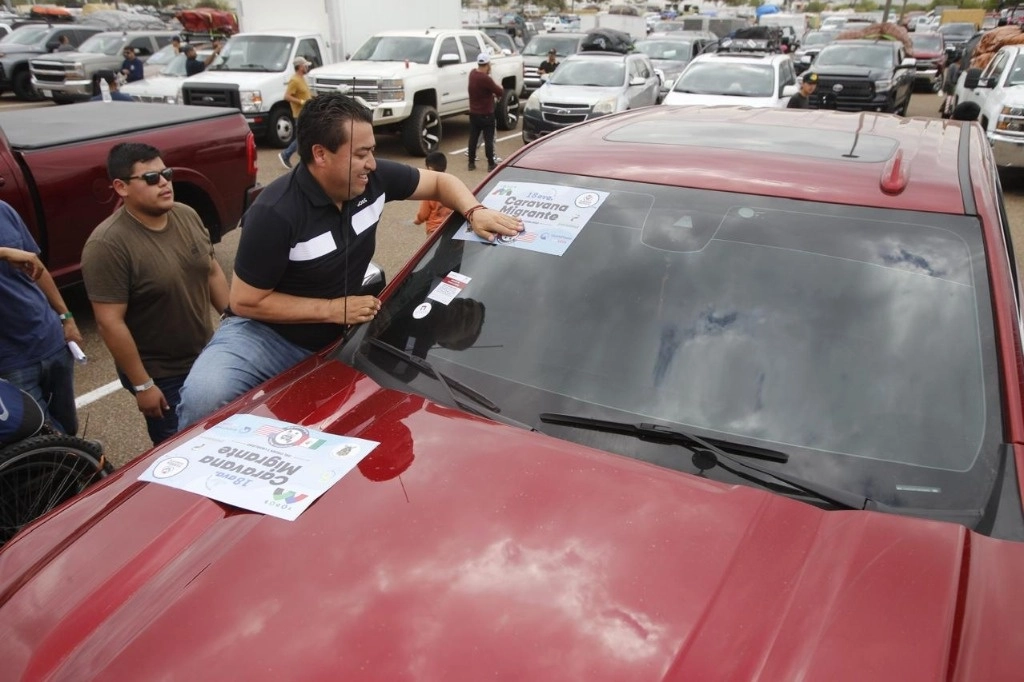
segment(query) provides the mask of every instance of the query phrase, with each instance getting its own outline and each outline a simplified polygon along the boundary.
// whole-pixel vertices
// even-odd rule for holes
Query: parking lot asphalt
[[[83,347],[90,361],[76,367],[76,393],[79,403],[80,431],[87,437],[101,440],[109,457],[117,467],[150,449],[143,420],[131,395],[117,386],[113,363],[99,336],[83,287],[79,286],[64,290],[66,302],[74,314],[85,339]],[[412,224],[419,203],[406,201],[389,203],[378,229],[376,259],[388,274],[395,274],[425,241],[423,227]],[[486,177],[485,164],[478,164],[479,171],[467,171],[464,153],[469,132],[467,116],[444,120],[444,137],[441,149],[448,155],[450,172],[474,188]],[[1003,180],[1006,207],[1015,241],[1017,260],[1024,263],[1024,184],[1019,176],[1005,176]],[[260,143],[258,153],[258,181],[265,185],[287,172],[278,159],[278,150]],[[408,156],[395,136],[383,134],[377,136],[377,156],[421,167],[424,160]],[[938,117],[939,97],[926,93],[916,93],[912,99],[909,115],[933,118]],[[229,232],[216,248],[218,260],[230,278],[240,231]],[[497,154],[505,158],[522,146],[521,130],[498,132]],[[6,95],[0,98],[0,110],[53,105],[46,103],[21,103]]]

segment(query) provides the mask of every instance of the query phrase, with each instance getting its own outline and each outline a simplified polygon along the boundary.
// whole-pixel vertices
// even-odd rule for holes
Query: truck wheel
[[[28,68],[23,68],[15,73],[12,84],[14,92],[18,100],[31,101],[36,101],[42,98],[31,83],[31,75]]]
[[[442,124],[435,108],[429,105],[415,105],[411,115],[402,126],[402,141],[406,150],[410,155],[423,157],[429,153],[438,149],[442,134]]]
[[[286,148],[291,141],[295,133],[294,123],[287,107],[280,106],[272,109],[269,117],[266,136],[268,143],[277,148]]]
[[[514,91],[506,89],[501,100],[497,104],[495,112],[497,129],[503,131],[514,130],[519,122],[520,110],[519,98]]]

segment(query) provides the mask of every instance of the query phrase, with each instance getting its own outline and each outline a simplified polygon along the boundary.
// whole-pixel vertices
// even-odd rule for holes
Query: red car
[[[760,109],[651,107],[574,126],[521,149],[478,189],[481,202],[523,216],[528,229],[513,242],[490,245],[469,239],[455,215],[389,284],[379,318],[141,458],[26,529],[0,551],[0,652],[5,680],[953,680],[1018,680],[1024,667],[1024,520],[1021,495],[1024,434],[1020,291],[993,158],[980,128],[879,114]],[[327,439],[352,436],[378,445],[291,522],[139,477],[176,475],[214,435],[259,417],[263,436],[314,449]],[[253,461],[279,472],[278,460],[221,446],[217,467],[257,480],[242,468]],[[265,480],[278,508],[298,504],[308,491]]]
[[[943,84],[946,64],[948,57],[942,32],[911,32],[909,35],[913,45],[913,51],[912,56],[916,59],[915,72],[915,85],[924,86],[932,92],[939,92]]]

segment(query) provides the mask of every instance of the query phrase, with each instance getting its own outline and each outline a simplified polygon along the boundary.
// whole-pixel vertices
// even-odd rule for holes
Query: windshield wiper
[[[656,424],[620,422],[553,413],[541,413],[538,418],[543,422],[632,436],[641,440],[678,444],[691,449],[696,456],[703,448],[706,456],[696,466],[702,470],[717,465],[743,477],[721,461],[748,471],[756,472],[762,476],[748,477],[770,486],[775,484],[762,478],[769,477],[801,492],[841,508],[852,509],[864,509],[873,502],[867,497],[848,491],[806,481],[797,477],[781,474],[742,460],[737,455],[784,463],[790,458],[787,454],[768,449],[723,441],[718,439],[706,439],[687,432]],[[730,450],[731,454],[714,443],[719,443]]]
[[[446,390],[453,404],[485,417],[510,425],[532,431],[537,430],[527,424],[500,414],[500,407],[485,396],[465,384],[438,371],[426,360],[394,346],[377,338],[370,338],[366,341],[375,348],[379,349],[410,364],[422,372],[435,378]],[[473,401],[474,405],[467,405],[465,401],[455,395],[456,390]]]

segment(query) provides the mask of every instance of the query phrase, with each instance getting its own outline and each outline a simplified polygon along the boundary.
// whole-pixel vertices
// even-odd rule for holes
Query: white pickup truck
[[[374,126],[395,129],[401,133],[404,146],[409,154],[423,156],[437,149],[442,138],[442,118],[469,113],[468,80],[470,71],[477,67],[477,56],[486,51],[492,56],[492,79],[502,86],[504,94],[496,108],[497,129],[512,130],[518,123],[520,112],[519,94],[523,84],[523,60],[521,56],[506,54],[480,30],[430,30],[390,31],[372,35],[347,61],[313,69],[307,77],[315,93],[342,92],[358,99],[373,111]]]
[[[992,146],[997,165],[1004,168],[1024,168],[1024,45],[1003,46],[983,70],[969,69],[960,76],[955,94],[957,103],[976,102],[981,110],[979,120]]]

